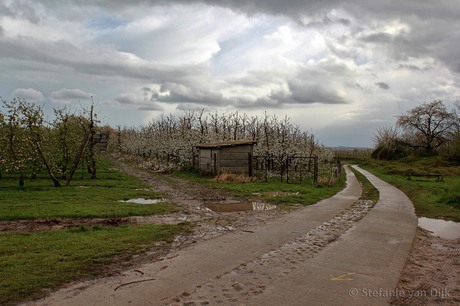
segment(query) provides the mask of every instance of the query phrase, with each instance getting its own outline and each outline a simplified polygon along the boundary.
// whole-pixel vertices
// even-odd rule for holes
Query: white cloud
[[[96,96],[103,104],[108,117],[127,121],[114,123],[132,125],[160,111],[206,107],[218,110],[240,109],[252,113],[265,111],[289,115],[309,129],[324,128],[329,139],[339,139],[332,136],[334,129],[344,133],[343,139],[357,139],[353,132],[371,133],[372,128],[392,120],[394,116],[420,102],[434,98],[460,95],[460,59],[457,54],[460,38],[460,6],[456,1],[440,0],[433,4],[412,0],[392,2],[366,0],[345,2],[336,0],[312,1],[295,0],[279,1],[234,0],[220,1],[203,0],[101,1],[79,0],[77,4],[55,1],[31,0],[0,2],[0,97],[10,93],[26,95],[29,99],[44,100],[46,95],[54,103],[67,103]]]
[[[12,98],[17,98],[24,99],[30,101],[41,101],[45,99],[43,94],[39,91],[32,88],[16,88],[11,94]]]
[[[94,94],[84,91],[80,89],[69,89],[65,88],[58,91],[55,91],[50,94],[50,98],[52,102],[59,103],[68,103],[75,100],[87,100],[91,99],[94,95]]]

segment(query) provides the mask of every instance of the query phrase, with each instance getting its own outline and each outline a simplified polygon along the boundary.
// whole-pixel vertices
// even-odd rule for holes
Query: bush
[[[371,157],[378,160],[397,160],[407,156],[406,152],[403,148],[398,146],[399,147],[390,148],[386,146],[382,145],[380,145],[371,153]]]

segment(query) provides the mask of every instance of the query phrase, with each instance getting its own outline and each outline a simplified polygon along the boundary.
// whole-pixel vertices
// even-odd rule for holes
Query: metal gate
[[[251,157],[252,175],[263,177],[267,182],[270,177],[279,177],[281,181],[285,181],[288,183],[300,183],[306,179],[306,178],[313,177],[313,182],[316,184],[318,180],[318,157],[314,156],[310,157],[306,156],[285,156],[263,155],[255,155]]]

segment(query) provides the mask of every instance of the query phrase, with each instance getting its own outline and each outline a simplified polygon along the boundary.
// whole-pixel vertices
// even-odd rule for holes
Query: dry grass
[[[335,180],[332,176],[331,178],[318,178],[317,185],[322,186],[330,187],[334,186]]]
[[[238,174],[227,173],[223,173],[213,178],[213,181],[220,182],[230,182],[247,183],[252,181],[254,180],[250,177],[246,175]]]

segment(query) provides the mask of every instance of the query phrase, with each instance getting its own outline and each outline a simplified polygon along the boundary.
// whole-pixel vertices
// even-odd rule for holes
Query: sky
[[[315,134],[320,142],[328,146],[373,147],[372,138],[378,128],[394,125],[395,117],[422,103],[436,99],[443,99],[449,109],[460,95],[460,0],[415,0],[393,1],[357,0],[346,1],[330,0],[130,0],[0,0],[0,96],[7,101],[16,97],[44,105],[48,116],[52,116],[52,108],[67,106],[76,111],[94,101],[101,123],[113,126],[140,126],[164,114],[180,114],[187,110],[202,110],[263,116],[264,112],[283,118],[287,116],[304,130]]]

